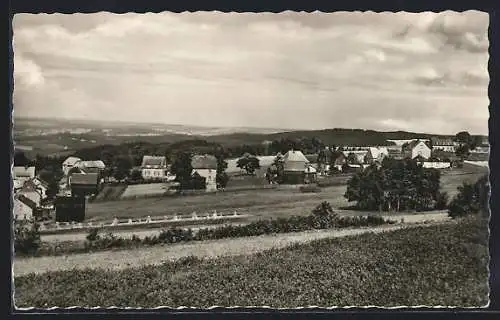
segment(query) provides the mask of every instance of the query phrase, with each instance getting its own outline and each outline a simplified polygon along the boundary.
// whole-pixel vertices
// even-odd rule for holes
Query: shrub
[[[449,197],[447,193],[445,192],[439,192],[437,195],[435,202],[435,208],[438,210],[442,210],[447,208],[448,204]]]
[[[27,254],[33,254],[37,252],[41,245],[41,242],[39,229],[39,225],[34,219],[28,220],[18,219],[15,216],[14,221],[14,248],[16,253]]]
[[[316,216],[326,216],[330,215],[334,213],[330,203],[326,201],[324,201],[313,209],[312,214]]]
[[[97,228],[93,228],[91,229],[90,229],[86,237],[86,240],[89,241],[95,241],[99,239],[99,233],[98,235],[99,230]]]

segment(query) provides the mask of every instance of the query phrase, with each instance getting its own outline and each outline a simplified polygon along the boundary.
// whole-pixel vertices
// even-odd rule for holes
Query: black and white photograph
[[[278,309],[368,307],[390,308],[425,307],[483,308],[489,306],[489,184],[488,13],[478,11],[408,12],[321,12],[241,13],[210,11],[165,13],[14,14],[12,25],[13,74],[12,119],[12,273],[14,306],[19,310],[61,308],[197,308],[230,307]]]

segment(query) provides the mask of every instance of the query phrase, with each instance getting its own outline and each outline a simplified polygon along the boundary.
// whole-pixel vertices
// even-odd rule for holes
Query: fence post
[[[148,216],[146,220],[146,223],[151,223],[151,221],[152,221],[150,216]]]

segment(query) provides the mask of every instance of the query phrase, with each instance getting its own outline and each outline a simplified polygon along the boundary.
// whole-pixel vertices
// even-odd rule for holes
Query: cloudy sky
[[[14,116],[59,117],[216,126],[240,126],[309,129],[342,127],[382,130],[405,130],[452,134],[460,130],[487,134],[488,106],[487,89],[489,78],[487,70],[488,56],[488,14],[470,11],[463,13],[336,13],[226,14],[214,12],[197,13],[129,14],[120,15],[108,13],[63,15],[59,14],[19,14],[14,17]]]

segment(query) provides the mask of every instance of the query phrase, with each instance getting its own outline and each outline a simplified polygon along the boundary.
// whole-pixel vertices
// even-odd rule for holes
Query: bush
[[[89,241],[95,241],[99,239],[100,237],[98,233],[100,231],[96,228],[91,228],[93,229],[90,229],[86,237],[86,240]]]
[[[39,224],[34,220],[23,220],[14,218],[14,249],[16,253],[27,254],[35,254],[41,246],[41,242],[39,228]]]
[[[448,205],[449,196],[448,195],[446,192],[439,192],[437,195],[435,205],[435,209],[440,210],[446,209]]]
[[[324,201],[313,209],[312,214],[315,216],[326,216],[330,215],[334,213],[330,203],[326,201]]]

